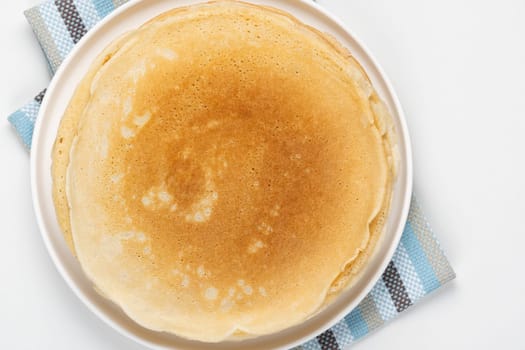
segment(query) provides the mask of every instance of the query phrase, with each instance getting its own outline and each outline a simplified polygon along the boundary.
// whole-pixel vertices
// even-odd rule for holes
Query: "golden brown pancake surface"
[[[163,14],[111,45],[93,66],[77,90],[61,124],[54,153],[55,202],[62,227],[71,234],[73,248],[85,272],[104,296],[118,304],[130,317],[145,327],[203,341],[220,341],[239,331],[253,335],[271,333],[299,323],[320,309],[334,283],[370,245],[370,224],[387,208],[392,175],[389,144],[387,139],[388,117],[360,66],[336,43],[285,14],[272,9],[236,2],[225,1],[177,9]],[[382,224],[373,224],[374,232],[381,232]]]

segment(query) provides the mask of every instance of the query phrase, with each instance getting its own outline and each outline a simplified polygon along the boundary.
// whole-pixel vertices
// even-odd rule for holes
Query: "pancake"
[[[66,238],[84,270],[101,294],[121,307],[128,316],[144,327],[202,341],[219,342],[241,333],[251,336],[273,333],[304,321],[349,285],[367,261],[383,231],[395,169],[390,116],[358,62],[332,38],[275,9],[233,1],[221,1],[175,9],[157,17],[114,42],[97,58],[76,90],[60,125],[53,153],[53,195],[58,218]]]

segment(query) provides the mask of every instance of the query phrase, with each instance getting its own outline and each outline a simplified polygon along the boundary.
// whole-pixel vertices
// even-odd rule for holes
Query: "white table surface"
[[[458,276],[456,280],[416,305],[397,319],[357,344],[354,349],[525,349],[525,339],[521,331],[525,325],[525,280],[523,276],[525,235],[522,219],[525,213],[525,2],[521,0],[486,1],[482,0],[320,0],[321,4],[338,14],[374,53],[391,78],[405,108],[413,142],[415,166],[415,188],[420,201]],[[1,156],[0,187],[1,238],[0,271],[0,349],[143,349],[117,334],[88,311],[68,288],[57,272],[43,245],[33,215],[30,192],[28,154],[4,118],[45,86],[50,78],[40,49],[22,14],[24,9],[36,4],[39,0],[5,0],[0,3],[0,149]]]

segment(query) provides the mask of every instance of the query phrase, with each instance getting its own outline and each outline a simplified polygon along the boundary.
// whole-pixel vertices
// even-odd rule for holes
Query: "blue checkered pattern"
[[[298,347],[297,349],[343,349],[395,317],[428,294],[454,278],[455,275],[414,198],[413,198],[407,223],[399,245],[387,269],[371,291],[359,305],[332,328]],[[126,0],[56,0],[47,2],[28,10],[25,14],[39,41],[53,71],[57,68],[73,47],[80,33],[84,33]],[[9,116],[9,120],[26,146],[30,148],[34,125],[45,90],[27,104]]]

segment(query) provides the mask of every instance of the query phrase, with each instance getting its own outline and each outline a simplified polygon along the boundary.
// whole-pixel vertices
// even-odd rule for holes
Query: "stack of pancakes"
[[[187,338],[216,342],[243,334],[252,336],[272,333],[306,320],[350,283],[371,253],[382,232],[394,174],[390,117],[358,62],[334,40],[278,10],[234,1],[222,1],[175,9],[157,17],[113,42],[94,62],[79,85],[61,121],[53,153],[53,193],[57,215],[69,246],[100,293],[120,306],[133,320],[150,329],[170,332]]]

